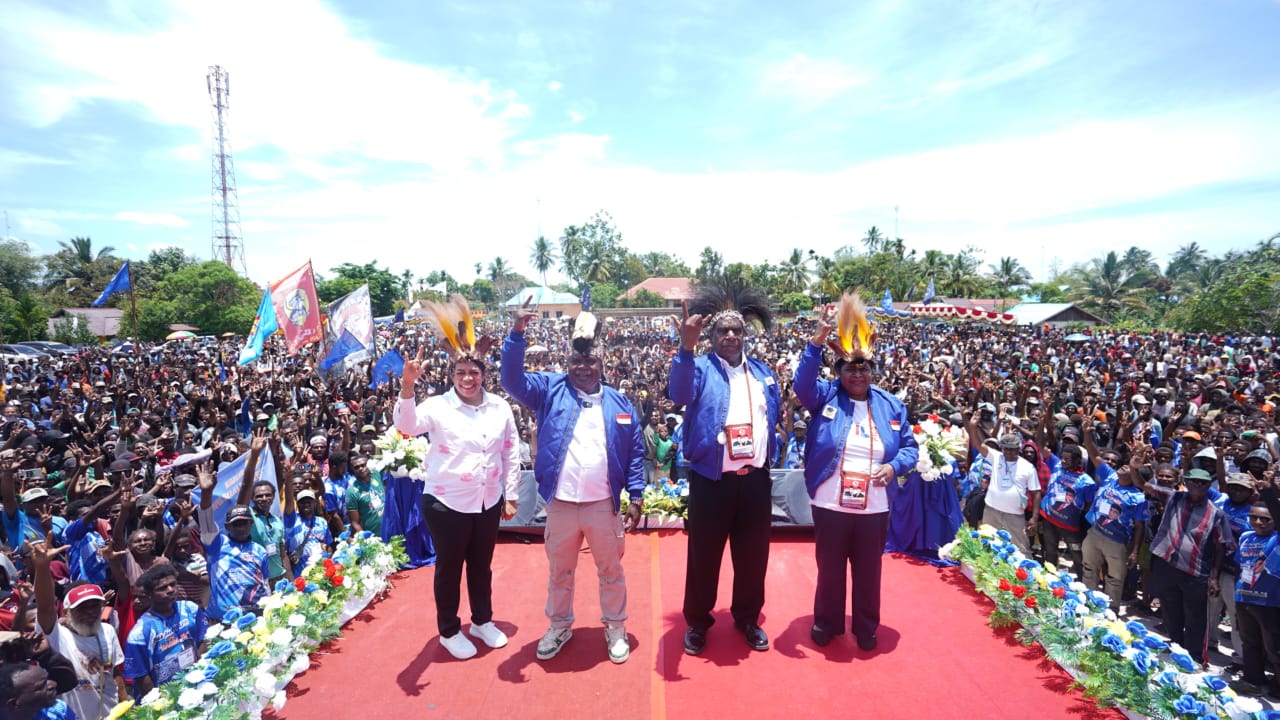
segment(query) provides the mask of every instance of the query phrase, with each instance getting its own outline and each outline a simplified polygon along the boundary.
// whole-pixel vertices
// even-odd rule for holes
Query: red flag
[[[322,338],[321,314],[316,292],[312,267],[310,261],[284,278],[272,284],[271,294],[280,330],[284,332],[288,353],[293,356],[305,345],[318,341]]]

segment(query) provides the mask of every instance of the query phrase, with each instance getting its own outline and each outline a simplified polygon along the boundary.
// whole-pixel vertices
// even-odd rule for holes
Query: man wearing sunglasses
[[[1250,507],[1248,518],[1250,529],[1241,536],[1235,558],[1241,568],[1235,587],[1236,613],[1235,631],[1240,636],[1243,649],[1243,675],[1231,688],[1243,694],[1260,695],[1265,691],[1270,698],[1280,700],[1280,663],[1277,659],[1280,652],[1280,539],[1275,532],[1274,517],[1265,504],[1259,503]],[[1270,664],[1272,675],[1268,684],[1266,669]]]

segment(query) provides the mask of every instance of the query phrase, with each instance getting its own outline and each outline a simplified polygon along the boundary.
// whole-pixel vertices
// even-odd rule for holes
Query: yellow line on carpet
[[[653,649],[651,653],[652,666],[650,700],[651,709],[650,714],[651,720],[666,720],[665,685],[665,656],[662,646],[664,632],[662,607],[660,546],[658,533],[649,533],[650,542],[651,628],[650,644]]]

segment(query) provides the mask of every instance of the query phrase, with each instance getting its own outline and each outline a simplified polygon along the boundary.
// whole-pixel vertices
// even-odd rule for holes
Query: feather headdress
[[[858,293],[845,292],[840,299],[835,322],[837,337],[828,341],[829,348],[840,358],[847,360],[858,358],[870,359],[873,355],[873,332],[865,306]]]
[[[761,290],[747,286],[743,283],[732,278],[726,277],[720,280],[698,285],[695,291],[695,296],[688,306],[690,314],[699,314],[708,318],[706,328],[713,328],[718,321],[725,317],[736,317],[744,323],[755,322],[764,330],[769,330],[773,324],[773,315],[770,298]]]
[[[571,338],[571,344],[574,351],[583,355],[590,355],[603,327],[594,314],[584,311],[576,317]]]
[[[447,303],[425,302],[426,319],[441,335],[447,345],[446,350],[453,360],[464,357],[482,362],[486,361],[490,349],[496,340],[489,336],[482,336],[477,339],[471,313],[465,298],[458,294],[453,294]]]

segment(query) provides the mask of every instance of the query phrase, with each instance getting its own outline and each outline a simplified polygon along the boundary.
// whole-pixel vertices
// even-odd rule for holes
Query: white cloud
[[[563,84],[559,81],[553,80],[548,83],[547,88],[551,93],[557,93],[563,88]]]
[[[115,214],[112,218],[118,221],[150,226],[158,226],[170,228],[186,228],[190,223],[183,218],[171,213],[139,212],[122,211]]]
[[[567,112],[571,123],[576,124],[583,122],[585,119],[585,115],[579,112],[570,110],[572,111]]]
[[[813,58],[803,53],[797,53],[779,62],[767,66],[761,74],[758,89],[762,94],[789,98],[813,105],[820,105],[855,88],[868,82],[870,78],[866,71],[834,59]]]

